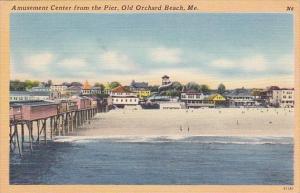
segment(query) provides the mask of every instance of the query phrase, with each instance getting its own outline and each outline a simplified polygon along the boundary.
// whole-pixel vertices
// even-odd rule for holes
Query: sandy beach
[[[265,108],[261,109],[251,108],[225,108],[221,109],[198,109],[162,110],[123,110],[125,109],[114,110],[107,113],[98,113],[90,125],[86,125],[86,129],[79,131],[78,136],[101,136],[105,137],[128,136],[175,136],[179,137],[190,136],[250,136],[248,137],[261,136],[288,137],[293,136],[294,118],[294,114],[293,109],[279,109]]]

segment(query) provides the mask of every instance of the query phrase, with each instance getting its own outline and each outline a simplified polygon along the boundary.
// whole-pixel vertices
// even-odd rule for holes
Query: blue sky
[[[58,83],[64,81],[74,81],[106,82],[115,80],[127,85],[131,80],[142,81],[147,81],[153,84],[159,84],[161,75],[169,74],[171,79],[180,81],[184,83],[194,81],[214,87],[221,82],[225,83],[229,87],[263,87],[273,83],[283,86],[293,86],[293,16],[289,14],[226,14],[121,14],[31,14],[12,13],[11,18],[11,78],[44,80],[51,79]]]

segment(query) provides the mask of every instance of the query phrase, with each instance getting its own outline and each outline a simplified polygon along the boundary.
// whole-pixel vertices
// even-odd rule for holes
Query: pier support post
[[[37,142],[40,143],[40,120],[37,120],[36,124],[37,122]]]
[[[51,117],[50,120],[50,138],[52,141],[53,137],[53,117]]]
[[[14,134],[16,137],[17,144],[19,155],[22,156],[22,154],[19,141],[18,129],[18,125],[16,124],[15,123],[14,130]]]
[[[23,152],[24,149],[24,123],[21,123],[21,146]]]

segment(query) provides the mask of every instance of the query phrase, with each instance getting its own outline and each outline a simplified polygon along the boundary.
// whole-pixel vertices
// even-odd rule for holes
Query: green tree
[[[173,81],[171,88],[175,89],[177,91],[181,92],[181,91],[183,87],[181,83],[176,81],[174,83]]]
[[[11,80],[10,83],[10,90],[13,91],[24,91],[26,88],[25,82],[23,82],[19,80]]]
[[[94,85],[94,87],[100,87],[102,91],[106,88],[105,87],[103,84],[96,82]]]
[[[201,91],[201,89],[200,85],[194,82],[190,82],[186,84],[186,89],[189,90],[193,90],[197,92]]]
[[[113,89],[121,85],[119,82],[115,81],[114,81],[112,82],[111,82],[109,86],[110,86],[111,89]]]
[[[204,85],[201,85],[200,89],[203,94],[210,94],[210,89],[208,85],[202,84]]]
[[[158,90],[159,86],[157,85],[152,85],[154,86],[149,86],[149,90],[152,92],[158,92]]]
[[[222,94],[226,91],[226,88],[224,84],[222,83],[220,84],[219,85],[217,91],[217,93]]]
[[[46,86],[49,87],[53,84],[52,80],[48,80]]]

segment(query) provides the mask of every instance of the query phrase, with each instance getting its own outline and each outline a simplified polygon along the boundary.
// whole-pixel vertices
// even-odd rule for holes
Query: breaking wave
[[[285,144],[293,144],[293,137],[243,137],[221,136],[187,136],[175,135],[173,136],[61,136],[57,137],[52,141],[59,143],[84,143],[107,142],[130,143],[187,143],[210,144],[238,144],[242,145],[244,144],[257,145],[270,144],[268,145]]]

